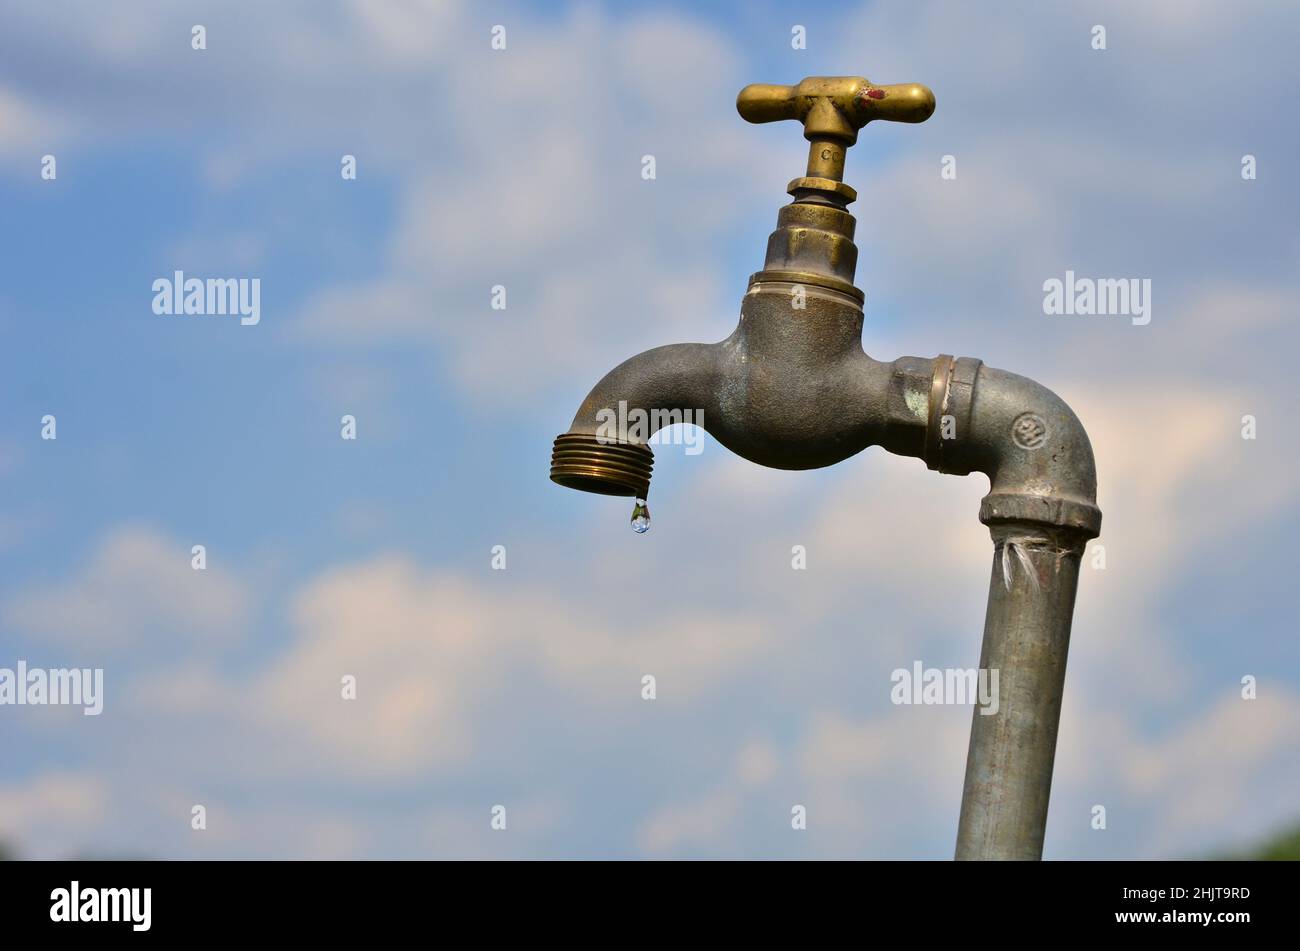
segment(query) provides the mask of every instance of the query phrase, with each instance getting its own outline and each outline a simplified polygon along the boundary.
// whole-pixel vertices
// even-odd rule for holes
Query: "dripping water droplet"
[[[648,508],[644,499],[637,498],[635,503],[631,518],[631,526],[634,532],[641,534],[649,531],[650,527],[650,513]]]

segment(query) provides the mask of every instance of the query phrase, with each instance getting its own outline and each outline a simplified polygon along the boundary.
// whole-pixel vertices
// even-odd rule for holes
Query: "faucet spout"
[[[626,360],[603,377],[581,403],[568,432],[556,438],[552,458],[551,479],[559,484],[593,493],[647,498],[654,455],[646,443],[658,431],[677,422],[703,425],[717,413],[719,345],[691,343],[658,347]]]

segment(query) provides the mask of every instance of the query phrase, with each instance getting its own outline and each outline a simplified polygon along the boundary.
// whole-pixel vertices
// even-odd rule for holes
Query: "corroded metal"
[[[1100,531],[1094,461],[1087,435],[1066,403],[1032,380],[986,366],[978,359],[903,357],[885,364],[862,350],[863,296],[853,283],[857,260],[853,217],[845,210],[856,194],[841,182],[845,154],[861,127],[876,119],[922,122],[934,111],[934,95],[922,85],[879,86],[859,77],[813,77],[793,86],[748,86],[737,99],[737,109],[749,121],[799,120],[811,145],[807,173],[789,185],[794,201],[780,210],[762,270],[751,276],[734,333],[717,344],[675,344],[641,353],[612,370],[589,393],[553,452],[551,478],[562,485],[605,494],[646,496],[653,456],[644,442],[651,434],[609,433],[609,413],[622,405],[648,412],[691,411],[713,437],[736,454],[759,464],[780,469],[811,469],[835,464],[870,446],[922,459],[931,469],[950,474],[986,473],[991,486],[979,513],[995,540],[995,565],[986,620],[982,664],[1000,668],[998,713],[974,717],[957,851],[957,858],[1040,858],[1079,558],[1085,542]]]

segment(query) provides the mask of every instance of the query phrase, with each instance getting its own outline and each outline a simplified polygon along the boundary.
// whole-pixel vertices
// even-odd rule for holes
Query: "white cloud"
[[[153,671],[132,693],[139,710],[231,719],[285,753],[262,749],[262,758],[249,764],[261,769],[329,769],[341,757],[371,776],[414,774],[432,765],[465,769],[493,759],[486,730],[496,715],[522,698],[557,691],[580,698],[600,715],[589,726],[597,733],[635,710],[644,673],[658,677],[661,704],[678,708],[742,670],[770,636],[763,622],[751,617],[673,611],[630,612],[596,598],[579,603],[494,580],[478,582],[451,573],[422,570],[404,558],[388,557],[330,571],[293,596],[294,640],[254,678],[229,683],[195,667]],[[341,699],[343,676],[356,677],[357,700]]]
[[[742,808],[741,800],[733,789],[724,787],[709,792],[697,798],[658,809],[642,823],[637,836],[638,847],[646,853],[655,854],[671,853],[683,849],[697,851],[702,848],[711,852],[723,841],[731,840],[736,831],[736,823]]]
[[[16,165],[25,160],[27,171],[35,181],[41,172],[40,159],[46,154],[58,154],[57,147],[67,140],[68,124],[38,107],[16,91],[0,86],[0,157]]]
[[[642,852],[653,855],[715,853],[735,842],[746,808],[746,795],[772,781],[780,767],[779,754],[769,741],[754,736],[740,747],[716,784],[701,793],[657,808],[640,822],[636,835],[636,845]]]
[[[513,27],[511,48],[463,73],[450,64],[437,152],[403,180],[399,219],[383,276],[359,285],[326,286],[302,307],[296,337],[349,347],[372,346],[397,339],[435,345],[454,382],[476,399],[500,405],[545,388],[587,377],[664,337],[724,335],[738,302],[724,299],[719,250],[742,209],[772,188],[761,191],[751,171],[745,129],[730,106],[741,79],[728,39],[687,20],[655,14],[618,22],[593,9],[582,9],[561,25],[530,23]],[[507,311],[489,309],[489,290],[498,283],[507,288]],[[657,157],[657,179],[641,180],[643,154]],[[730,168],[723,190],[717,179],[718,168]]]
[[[0,784],[0,842],[22,851],[19,856],[29,858],[67,858],[81,848],[89,837],[93,837],[110,815],[108,789],[101,777],[91,772],[52,771],[38,774],[28,779]]]
[[[108,536],[81,569],[67,579],[13,596],[1,607],[6,624],[62,647],[121,649],[145,642],[162,629],[167,639],[184,642],[227,642],[239,638],[249,605],[248,593],[220,563],[220,552],[209,550],[206,570],[191,568],[191,546],[142,527],[123,527]]]
[[[1293,800],[1279,791],[1292,789],[1300,779],[1300,701],[1292,691],[1266,678],[1257,700],[1243,700],[1235,689],[1190,695],[1190,712],[1155,730],[1141,730],[1126,707],[1116,705],[1102,685],[1077,684],[1067,688],[1054,782],[1054,803],[1049,825],[1049,843],[1055,853],[1196,858],[1262,837],[1295,820]],[[1107,807],[1107,830],[1093,830],[1089,822],[1094,804]]]
[[[1168,854],[1171,850],[1213,845],[1260,834],[1294,819],[1294,804],[1275,792],[1294,789],[1300,778],[1300,698],[1274,683],[1268,683],[1259,700],[1243,700],[1236,691],[1226,694],[1181,725],[1171,737],[1144,743],[1132,751],[1124,764],[1124,777],[1150,810],[1148,842],[1153,852]]]

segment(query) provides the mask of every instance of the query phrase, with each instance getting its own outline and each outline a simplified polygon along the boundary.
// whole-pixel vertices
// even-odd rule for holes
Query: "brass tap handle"
[[[811,143],[807,174],[808,179],[838,183],[842,181],[845,150],[856,142],[859,129],[874,119],[918,123],[930,117],[936,107],[933,91],[921,84],[877,85],[862,77],[807,77],[796,85],[751,84],[740,91],[737,100],[738,113],[749,122],[760,123],[791,119],[800,121],[804,127],[804,135]]]

